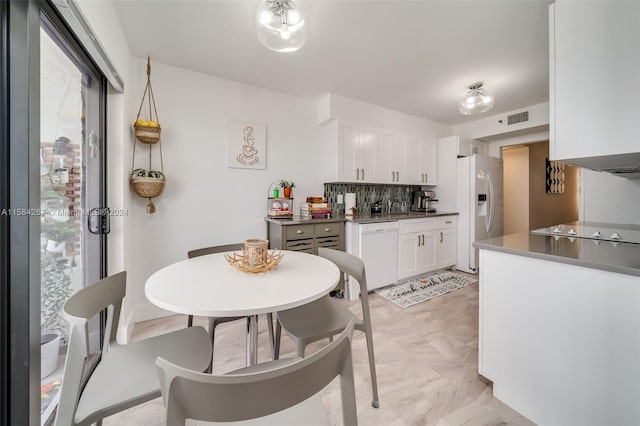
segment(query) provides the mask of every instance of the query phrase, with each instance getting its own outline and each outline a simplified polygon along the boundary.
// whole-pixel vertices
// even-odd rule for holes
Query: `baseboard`
[[[145,304],[137,305],[136,306],[133,311],[133,323],[155,319],[160,318],[167,316],[174,315],[175,313],[160,308],[150,303]]]
[[[135,307],[129,315],[127,319],[123,321],[123,325],[119,327],[117,339],[120,344],[125,344],[129,343],[135,324],[139,322],[160,318],[167,316],[174,315],[175,313],[167,311],[150,304],[142,304]]]

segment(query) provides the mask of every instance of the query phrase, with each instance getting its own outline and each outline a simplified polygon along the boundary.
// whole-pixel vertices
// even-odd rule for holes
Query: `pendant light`
[[[260,0],[255,11],[255,17],[257,28],[257,33],[259,41],[266,47],[277,52],[295,52],[303,46],[306,40],[306,16],[296,0]]]
[[[493,93],[489,90],[483,87],[483,82],[477,82],[468,86],[468,90],[466,96],[459,102],[459,110],[462,115],[471,115],[486,112],[493,108],[494,98]]]

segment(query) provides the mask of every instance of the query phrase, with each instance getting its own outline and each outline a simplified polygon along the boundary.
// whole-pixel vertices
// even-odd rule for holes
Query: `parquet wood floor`
[[[353,349],[359,424],[365,426],[402,426],[425,425],[451,426],[466,425],[533,425],[528,420],[493,397],[491,383],[477,374],[478,326],[478,284],[476,283],[439,297],[404,309],[370,292],[370,302],[380,397],[380,409],[371,407],[371,390],[364,334],[354,332]],[[244,366],[245,352],[245,324],[243,320],[217,326],[213,371],[220,374]],[[104,420],[104,426],[163,425],[163,401],[159,398]],[[186,326],[186,316],[175,315],[169,317],[137,323],[131,339],[135,340]],[[341,424],[341,410],[338,383],[335,381],[323,391],[323,400],[332,424]],[[265,318],[260,317],[259,359],[263,361],[270,359]],[[295,344],[283,334],[282,357],[295,354]],[[341,300],[353,311],[359,313],[359,302]],[[327,342],[317,342],[306,349],[308,354],[321,348]],[[206,325],[206,318],[196,318],[196,324]]]

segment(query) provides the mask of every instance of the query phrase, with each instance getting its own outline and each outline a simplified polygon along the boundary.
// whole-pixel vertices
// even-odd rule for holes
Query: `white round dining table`
[[[151,275],[147,280],[145,286],[145,294],[149,301],[158,307],[174,312],[189,315],[211,317],[224,317],[247,316],[249,320],[249,330],[247,338],[247,364],[252,365],[257,363],[257,319],[259,314],[272,313],[300,306],[313,301],[329,293],[338,284],[340,272],[336,265],[330,261],[321,257],[300,252],[282,251],[284,257],[275,269],[259,273],[242,272],[231,266],[226,260],[223,253],[210,254],[180,261],[165,267]]]

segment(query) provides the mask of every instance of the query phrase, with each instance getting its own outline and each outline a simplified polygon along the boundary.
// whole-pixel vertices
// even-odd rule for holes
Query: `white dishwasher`
[[[397,221],[392,222],[367,223],[359,225],[359,257],[363,260],[366,271],[366,276],[368,291],[397,282],[397,271],[398,232],[399,226]]]

